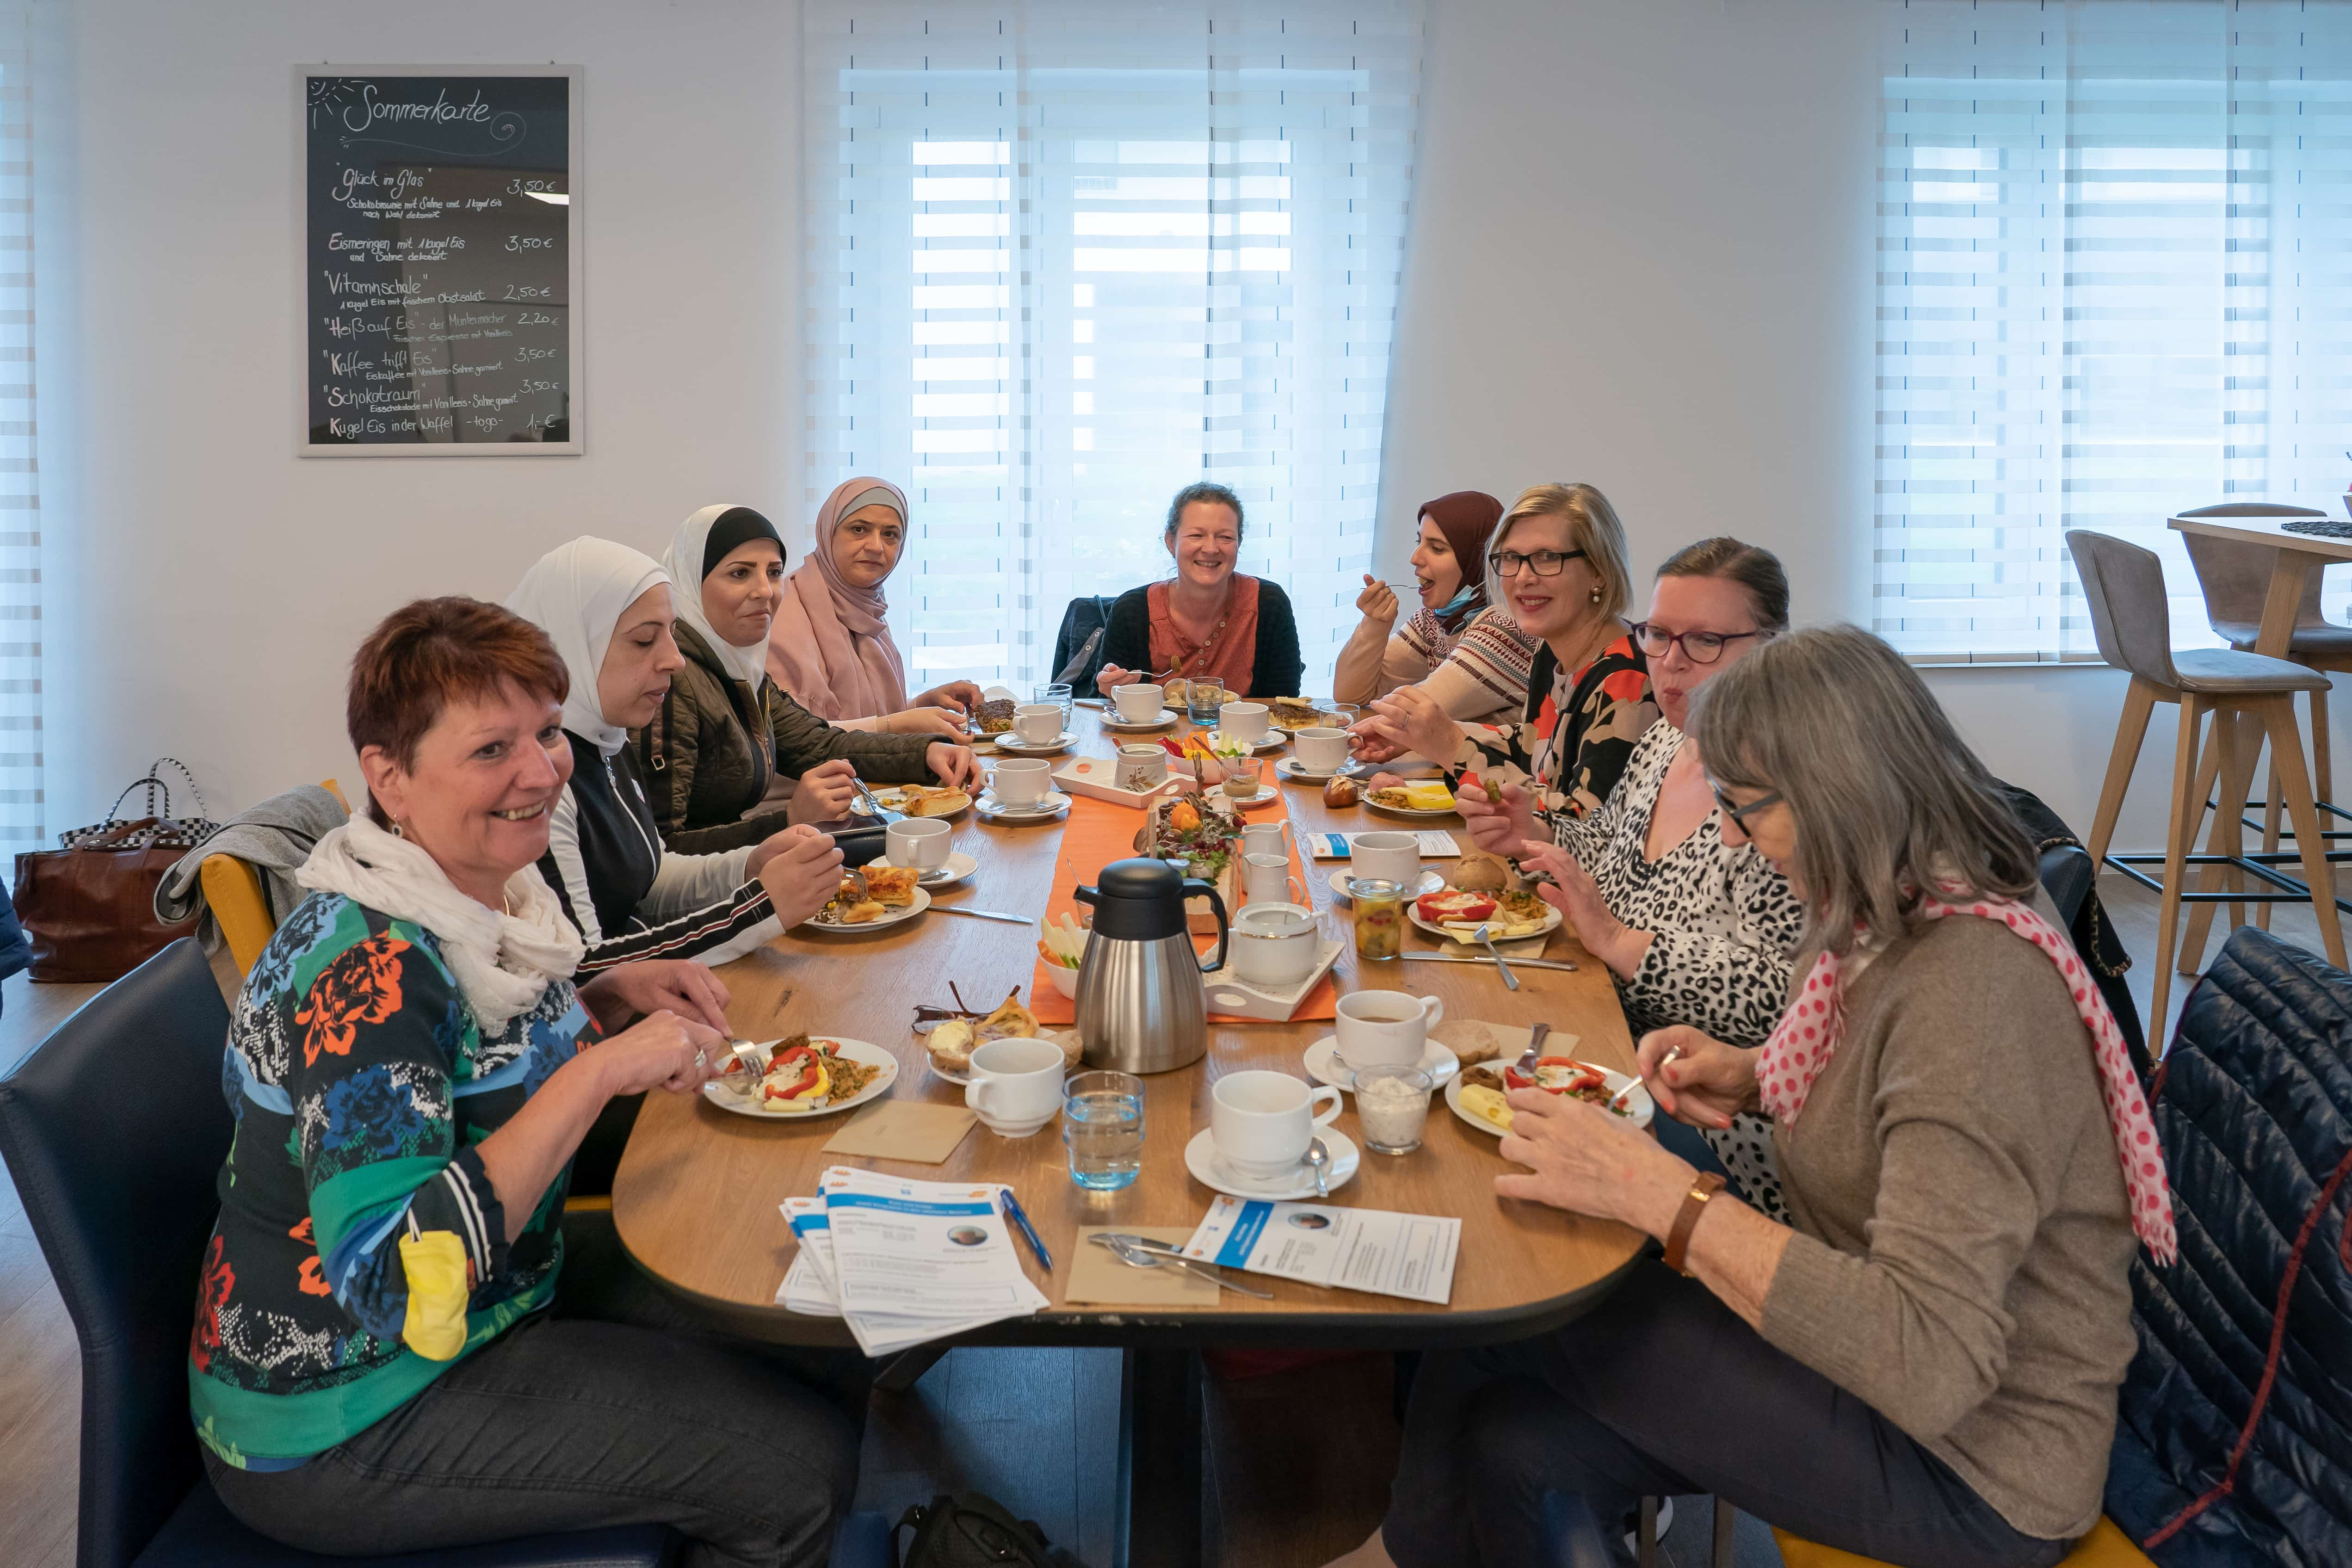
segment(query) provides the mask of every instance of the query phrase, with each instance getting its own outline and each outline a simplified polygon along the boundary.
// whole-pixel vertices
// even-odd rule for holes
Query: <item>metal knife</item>
[[[939,912],[1032,926],[1037,923],[1035,918],[1005,912],[992,911],[935,902],[929,908]]]
[[[1484,957],[1457,956],[1444,953],[1408,951],[1401,955],[1403,959],[1452,963],[1465,963],[1486,966],[1491,962]],[[1507,961],[1513,967],[1543,969],[1566,972],[1579,972],[1579,965],[1570,962],[1511,957]]]

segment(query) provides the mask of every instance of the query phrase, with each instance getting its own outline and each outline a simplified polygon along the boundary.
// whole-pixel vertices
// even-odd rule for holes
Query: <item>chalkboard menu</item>
[[[358,71],[323,66],[300,71],[304,183],[301,261],[306,294],[300,452],[317,456],[544,455],[580,452],[580,258],[574,216],[580,130],[577,68],[401,68]]]

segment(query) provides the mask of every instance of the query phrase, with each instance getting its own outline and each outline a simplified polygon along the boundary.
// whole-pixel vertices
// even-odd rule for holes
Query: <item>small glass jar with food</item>
[[[1349,885],[1352,902],[1355,952],[1360,960],[1376,962],[1398,960],[1402,952],[1404,921],[1402,886],[1395,881],[1355,878]]]

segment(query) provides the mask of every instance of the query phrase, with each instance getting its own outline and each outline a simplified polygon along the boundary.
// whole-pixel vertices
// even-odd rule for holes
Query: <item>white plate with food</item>
[[[895,1055],[878,1045],[847,1037],[799,1036],[760,1044],[771,1053],[771,1071],[754,1082],[747,1068],[740,1067],[702,1085],[702,1097],[721,1110],[762,1120],[783,1121],[818,1117],[852,1109],[886,1094],[899,1071]]]
[[[1489,927],[1488,939],[1497,943],[1546,937],[1562,924],[1561,912],[1532,892],[1477,893],[1443,890],[1416,898],[1405,910],[1412,923],[1428,933],[1475,948],[1479,946],[1475,933],[1482,921]],[[1463,911],[1485,910],[1485,913],[1466,912],[1435,920],[1423,910],[1449,898],[1456,901]]]
[[[1177,722],[1180,716],[1173,709],[1162,708],[1156,718],[1143,721],[1136,721],[1124,719],[1114,707],[1104,710],[1099,716],[1104,728],[1121,732],[1144,732],[1165,728]]]
[[[1042,1029],[1032,1012],[1023,1005],[1017,986],[995,1010],[984,1017],[955,1017],[938,1020],[925,1036],[930,1072],[945,1081],[961,1086],[970,1083],[970,1053],[978,1047],[1002,1038],[1028,1037],[1050,1039],[1063,1049],[1066,1070],[1075,1069],[1082,1054],[1076,1031]]]
[[[1311,1171],[1302,1161],[1295,1178],[1261,1182],[1232,1170],[1216,1154],[1213,1131],[1204,1128],[1185,1146],[1184,1158],[1189,1173],[1197,1181],[1217,1192],[1243,1198],[1279,1202],[1316,1199],[1318,1195]],[[1331,1163],[1327,1177],[1328,1187],[1335,1193],[1356,1174],[1361,1157],[1354,1142],[1330,1125],[1318,1127],[1314,1135],[1322,1139]]]
[[[971,794],[961,788],[917,784],[876,786],[869,792],[882,807],[912,817],[951,818],[973,805]],[[862,796],[853,803],[853,810],[860,814],[868,814]]]
[[[1292,698],[1276,698],[1267,700],[1270,725],[1286,731],[1306,728],[1344,728],[1348,721],[1334,709],[1322,706],[1309,700]]]
[[[1071,796],[1055,789],[1036,802],[1014,805],[1001,802],[992,794],[984,792],[978,802],[980,814],[983,819],[1014,823],[1040,822],[1052,819],[1066,810],[1071,803]]]
[[[995,748],[1002,754],[1016,756],[1044,756],[1058,754],[1067,750],[1079,738],[1075,731],[1063,731],[1052,741],[1045,742],[1031,742],[1010,731],[992,738]]]
[[[795,933],[820,933],[835,935],[866,935],[887,930],[917,918],[930,907],[930,895],[915,882],[917,875],[911,868],[885,868],[876,864],[865,868],[867,897],[858,902],[854,883],[845,877],[835,898],[812,917],[793,929]]]
[[[1454,797],[1440,780],[1425,784],[1364,790],[1360,803],[1370,809],[1397,818],[1413,821],[1438,821],[1455,816]]]
[[[1538,1069],[1539,1083],[1596,1104],[1604,1104],[1631,1085],[1634,1087],[1617,1113],[1638,1130],[1649,1127],[1656,1107],[1645,1086],[1631,1075],[1591,1064],[1546,1058]],[[1498,1139],[1507,1134],[1512,1113],[1505,1099],[1503,1063],[1486,1062],[1466,1068],[1446,1083],[1443,1091],[1449,1109],[1466,1124]]]
[[[960,884],[976,872],[977,861],[973,856],[959,851],[950,851],[944,865],[934,869],[919,871],[918,886],[927,889],[940,889]],[[862,869],[870,874],[877,869],[896,869],[887,856],[866,864]]]
[[[1435,869],[1423,870],[1409,896],[1416,898],[1444,890],[1445,884],[1443,875]],[[1349,868],[1342,867],[1328,873],[1328,884],[1336,897],[1344,901],[1352,901],[1349,885],[1354,874]]]
[[[1244,742],[1219,731],[1208,733],[1203,742],[1214,752],[1229,752],[1238,756],[1244,749]],[[1265,737],[1249,744],[1248,751],[1257,754],[1264,754],[1279,750],[1289,743],[1289,736],[1279,731],[1270,731]]]

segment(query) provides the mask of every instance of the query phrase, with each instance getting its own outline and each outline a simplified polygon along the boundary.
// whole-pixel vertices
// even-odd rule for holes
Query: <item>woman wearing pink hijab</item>
[[[961,737],[967,715],[981,701],[981,690],[971,681],[950,682],[907,699],[904,660],[890,635],[882,584],[901,560],[908,526],[908,502],[900,489],[878,479],[859,476],[836,486],[818,513],[812,549],[803,564],[789,574],[769,636],[768,668],[783,690],[808,710],[844,728],[904,733],[929,731]]]

